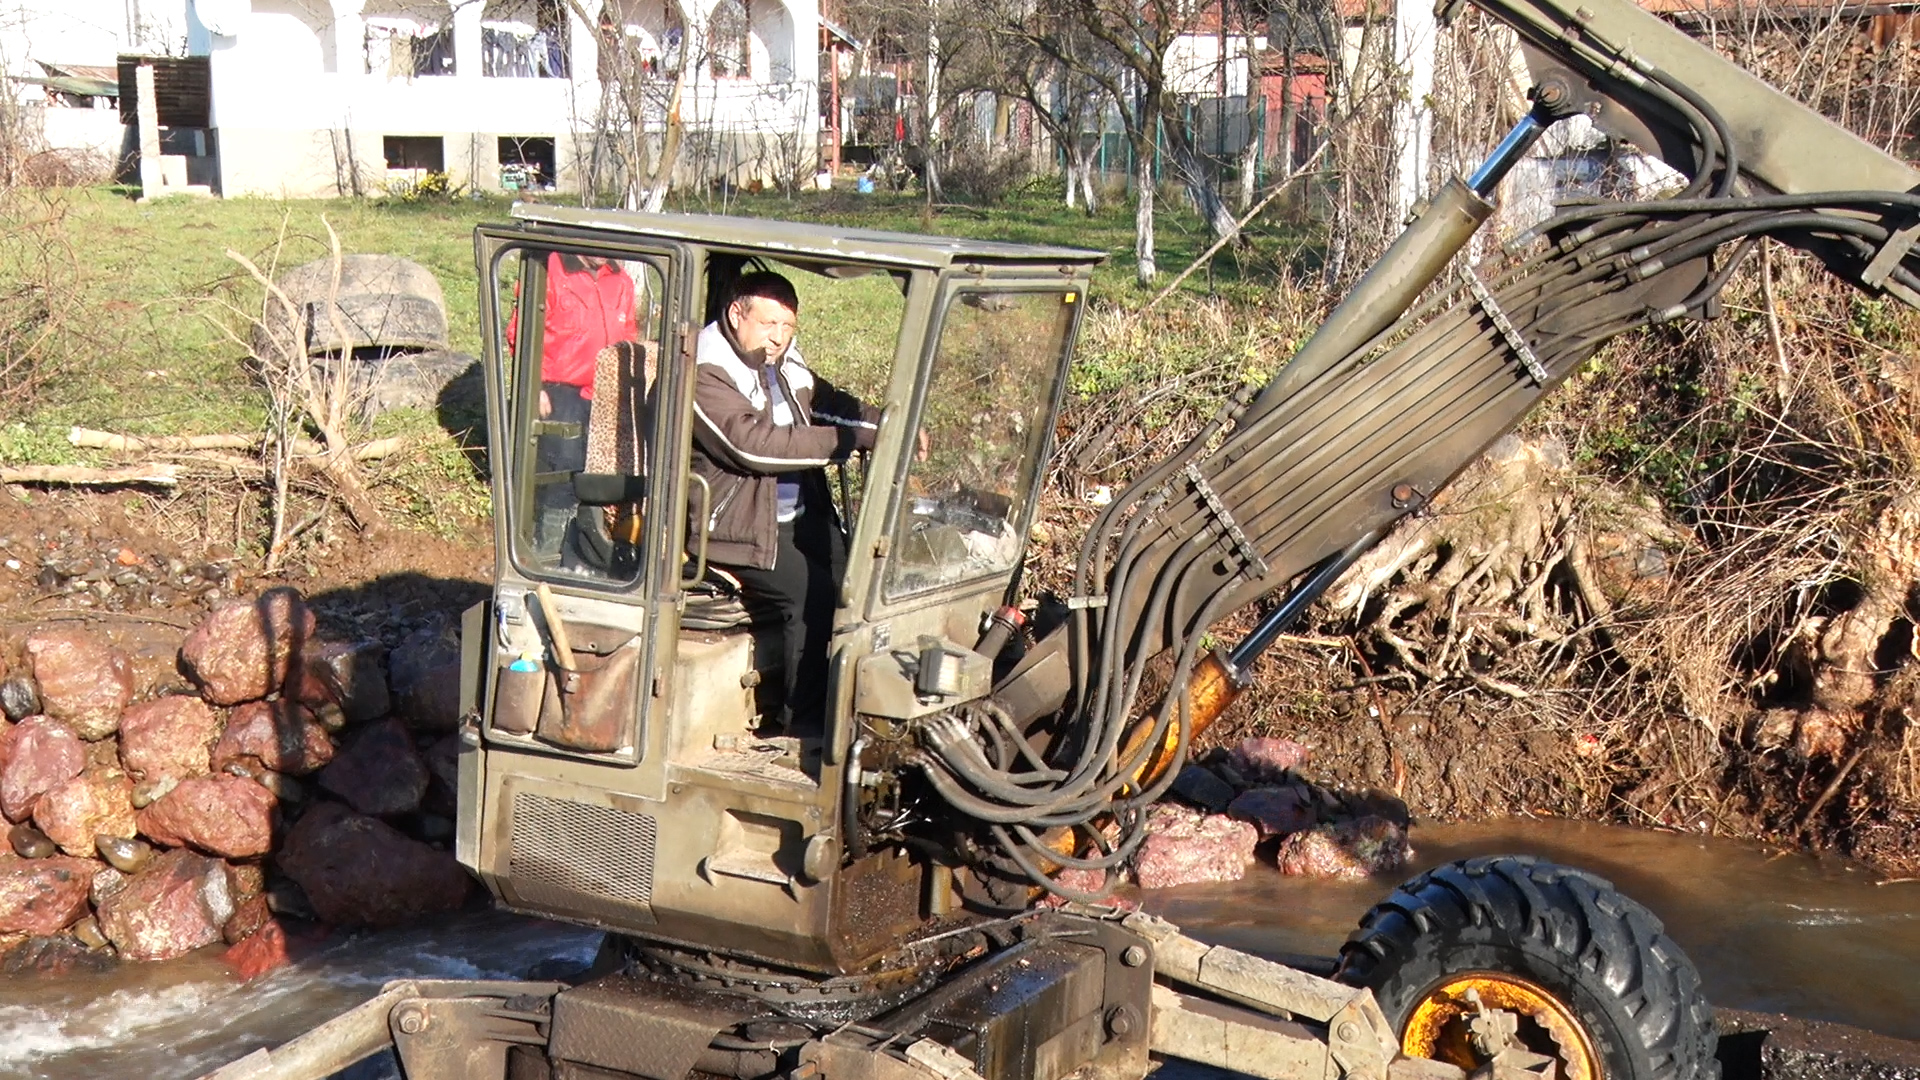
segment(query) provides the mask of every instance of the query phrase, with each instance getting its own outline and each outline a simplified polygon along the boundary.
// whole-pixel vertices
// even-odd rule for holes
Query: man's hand
[[[917,446],[915,456],[915,462],[925,462],[929,457],[931,441],[928,431],[923,427],[917,431]]]
[[[542,419],[546,419],[550,416],[552,409],[551,402],[547,391],[543,389],[540,393],[538,407],[538,416]]]

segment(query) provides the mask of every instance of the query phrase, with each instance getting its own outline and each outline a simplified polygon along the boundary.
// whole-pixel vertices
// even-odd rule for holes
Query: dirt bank
[[[1772,1014],[1721,1009],[1716,1012],[1721,1039],[1722,1080],[1920,1080],[1920,1043],[1894,1039],[1844,1025]]]

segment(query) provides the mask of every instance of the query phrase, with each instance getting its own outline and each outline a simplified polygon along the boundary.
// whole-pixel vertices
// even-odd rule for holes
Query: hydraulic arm
[[[1030,875],[1048,864],[1045,829],[1078,826],[1091,844],[1095,818],[1119,822],[1119,840],[1074,866],[1116,866],[1140,838],[1143,811],[1170,781],[1194,732],[1231,700],[1252,658],[1342,570],[1482,453],[1611,337],[1641,327],[1704,316],[1736,268],[1764,236],[1810,251],[1854,286],[1920,306],[1920,262],[1913,253],[1920,174],[1810,111],[1626,0],[1474,0],[1485,12],[1520,33],[1534,79],[1534,108],[1469,181],[1450,181],[1276,377],[1250,401],[1234,401],[1208,429],[1133,484],[1106,509],[1086,538],[1067,627],[1041,642],[998,688],[998,699],[1033,737],[1056,746],[1057,784],[1020,784],[1018,800],[997,797],[1007,780],[935,753],[925,766],[942,790],[972,784],[963,808],[992,823],[1001,804],[1023,807],[1022,824],[991,826],[1009,857]],[[1488,200],[1501,177],[1546,125],[1577,113],[1664,160],[1690,180],[1673,198],[1568,208],[1508,246],[1509,259],[1488,277],[1454,257],[1493,209]],[[1238,649],[1203,655],[1200,639],[1223,616],[1290,585],[1290,595]],[[1143,716],[1138,708],[1145,661],[1169,649],[1177,659],[1172,692]],[[1452,267],[1454,283],[1433,302],[1414,305]]]

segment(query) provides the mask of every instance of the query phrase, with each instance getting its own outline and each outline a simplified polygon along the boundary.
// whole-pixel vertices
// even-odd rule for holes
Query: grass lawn
[[[256,431],[264,424],[264,396],[243,367],[245,352],[221,326],[245,335],[245,311],[258,312],[261,290],[227,250],[241,253],[265,269],[287,268],[327,255],[325,222],[331,223],[345,252],[400,254],[432,270],[443,286],[453,349],[478,353],[477,292],[471,237],[476,224],[509,222],[509,204],[497,199],[410,203],[388,200],[171,199],[139,204],[114,190],[86,189],[46,194],[37,210],[65,216],[52,259],[58,289],[73,298],[74,315],[58,328],[57,352],[68,357],[68,375],[47,387],[23,421],[0,429],[0,461],[57,463],[89,459],[65,445],[71,424],[134,434],[185,434]],[[1132,307],[1151,293],[1134,284],[1131,204],[1113,200],[1094,216],[1065,209],[1057,195],[1035,187],[990,208],[942,207],[930,213],[915,196],[842,192],[679,199],[671,209],[809,220],[852,226],[1097,248],[1114,254],[1097,272],[1092,299]],[[880,277],[833,282],[795,274],[803,295],[803,347],[828,371],[850,376],[856,391],[880,385],[894,342],[829,332],[833,327],[894,331],[902,302],[890,282]],[[1247,247],[1217,256],[1213,270],[1192,275],[1182,292],[1220,291],[1239,299],[1256,299],[1301,249],[1296,229],[1262,224]],[[1157,224],[1163,283],[1208,244],[1203,226],[1175,200],[1163,198]],[[383,431],[435,431],[430,417],[383,421]],[[16,283],[27,270],[0,265],[0,289]]]

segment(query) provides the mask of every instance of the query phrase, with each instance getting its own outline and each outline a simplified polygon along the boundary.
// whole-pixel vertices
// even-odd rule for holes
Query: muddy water
[[[1524,852],[1592,868],[1659,913],[1702,970],[1709,997],[1718,1005],[1833,1020],[1920,1040],[1920,883],[1875,886],[1873,874],[1835,862],[1774,854],[1763,847],[1571,822],[1534,821],[1415,829],[1418,869],[1472,855]],[[400,977],[511,978],[548,959],[587,962],[598,942],[588,931],[493,913],[475,913],[433,926],[333,940],[298,964],[245,986],[235,983],[214,952],[162,965],[129,965],[103,976],[0,981],[0,1078],[156,1080],[193,1076],[261,1046],[273,1045],[368,997],[387,979]],[[1210,940],[1268,954],[1331,955],[1366,908],[1389,893],[1395,881],[1348,883],[1305,882],[1257,870],[1245,882],[1142,893],[1144,905]]]
[[[1562,820],[1527,820],[1414,829],[1415,870],[1478,854],[1527,853],[1592,870],[1655,911],[1701,970],[1708,999],[1716,1005],[1835,1021],[1903,1038],[1920,1040],[1920,882],[1877,885],[1877,874],[1839,861],[1788,855],[1757,845]],[[1209,940],[1256,952],[1331,955],[1365,910],[1390,892],[1395,882],[1314,883],[1268,873],[1227,885],[1203,885],[1141,894],[1146,906]]]

